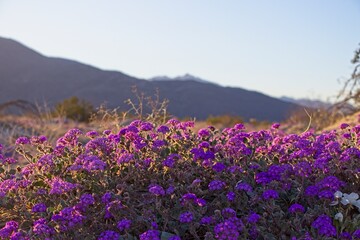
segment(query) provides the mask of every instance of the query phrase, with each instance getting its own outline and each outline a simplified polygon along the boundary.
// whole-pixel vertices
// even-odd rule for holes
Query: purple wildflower
[[[127,219],[123,219],[121,220],[117,223],[117,227],[121,232],[126,230],[130,229],[130,228],[132,221]]]
[[[207,203],[205,199],[201,198],[197,198],[195,201],[196,204],[201,207],[204,207],[206,204]]]
[[[114,217],[112,214],[113,212],[117,212],[118,211],[124,207],[120,200],[115,200],[113,201],[109,202],[111,203],[106,204],[105,209],[105,214],[104,218],[107,219]]]
[[[54,234],[55,234],[55,232],[54,228],[50,227],[47,223],[46,219],[42,218],[39,219],[34,222],[34,224],[33,229],[32,229],[35,234],[39,236],[48,237]]]
[[[73,207],[67,207],[63,209],[58,214],[54,214],[51,219],[55,222],[58,223],[61,231],[65,231],[69,230],[75,226],[82,223],[83,221],[86,217],[84,216],[78,211]]]
[[[332,190],[324,190],[318,193],[318,197],[321,199],[328,199],[332,200],[334,199],[333,192]]]
[[[236,190],[243,190],[247,192],[252,192],[253,189],[252,188],[249,184],[242,182],[238,183],[237,184],[235,187]]]
[[[169,240],[180,240],[182,239],[178,236],[176,234],[175,236],[171,236],[171,237],[167,239]]]
[[[167,126],[163,125],[162,125],[158,127],[157,132],[165,134],[166,133],[170,131],[170,130]]]
[[[49,154],[42,156],[37,162],[37,166],[43,170],[43,171],[47,171],[51,170],[54,166],[55,165],[53,161],[53,155]]]
[[[85,136],[91,138],[91,139],[97,137],[99,135],[97,131],[90,131],[86,133]]]
[[[321,215],[312,223],[312,227],[318,230],[318,233],[321,235],[328,236],[326,237],[336,236],[336,228],[332,225],[332,221],[331,218],[326,215]]]
[[[10,237],[10,240],[29,240],[29,238],[24,236],[24,234],[25,233],[21,232],[17,231],[19,232],[13,232]]]
[[[140,240],[160,240],[160,232],[157,230],[149,230],[143,233],[139,236],[140,238]]]
[[[215,220],[214,219],[214,218],[210,216],[208,216],[201,218],[200,223],[200,224],[204,225],[208,225],[213,224]]]
[[[179,218],[179,221],[182,223],[190,223],[193,219],[193,214],[190,212],[185,212],[181,214]]]
[[[223,240],[234,240],[238,239],[239,235],[239,233],[237,229],[237,226],[232,222],[228,220],[225,221],[216,225],[214,228],[215,237],[218,239]]]
[[[187,193],[182,196],[182,200],[187,201],[191,200],[195,201],[197,198],[197,196],[193,193]]]
[[[271,128],[274,129],[278,129],[280,127],[280,123],[275,123],[273,124],[272,124]]]
[[[101,160],[96,156],[92,155],[88,156],[89,155],[80,155],[75,161],[73,165],[69,167],[69,170],[78,170],[82,169],[88,172],[90,172],[100,170],[100,171],[105,169],[106,165],[106,163]]]
[[[101,200],[103,204],[108,204],[111,200],[112,196],[111,192],[107,192],[102,196]]]
[[[360,228],[356,230],[355,230],[352,235],[353,238],[356,239],[360,239]]]
[[[233,192],[231,191],[227,193],[227,197],[228,201],[232,202],[233,201],[235,200],[236,194]]]
[[[198,131],[198,136],[201,138],[209,137],[210,135],[210,133],[208,129],[207,128],[203,128]]]
[[[175,162],[174,158],[168,157],[167,159],[162,162],[162,165],[166,167],[171,168],[174,166]]]
[[[117,162],[118,164],[127,163],[131,161],[134,157],[134,155],[133,154],[125,153],[123,154],[118,158]]]
[[[106,135],[110,135],[111,134],[111,130],[107,129],[103,131],[103,134]]]
[[[305,210],[303,206],[299,204],[295,203],[296,204],[292,204],[289,208],[288,211],[292,213],[299,212],[303,213]]]
[[[226,186],[225,182],[224,182],[220,180],[214,180],[210,182],[208,186],[209,190],[213,191],[217,190],[221,190],[222,189]]]
[[[174,186],[169,186],[166,190],[166,194],[168,195],[172,195],[170,194],[174,193],[175,189]]]
[[[41,188],[37,190],[36,194],[39,195],[46,195],[47,194],[47,190],[42,188]]]
[[[319,190],[320,189],[316,186],[311,186],[313,185],[309,186],[305,189],[305,195],[308,196],[316,196],[318,194]]]
[[[30,138],[30,143],[36,145],[43,144],[46,140],[47,142],[47,138],[44,136],[34,136]]]
[[[120,234],[116,232],[109,230],[102,232],[98,238],[96,239],[99,240],[118,240],[120,238]]]
[[[352,240],[352,237],[350,233],[348,232],[342,232],[340,235],[340,239],[343,240]]]
[[[30,144],[30,140],[26,137],[20,137],[16,140],[15,144],[18,145],[23,145]]]
[[[9,238],[13,232],[17,231],[18,227],[18,223],[14,221],[8,221],[2,229],[0,229],[0,238],[3,239]]]
[[[51,189],[49,193],[50,194],[62,194],[70,191],[76,188],[77,186],[78,185],[67,182],[63,180],[58,177],[55,177],[49,182]]]
[[[266,190],[262,195],[265,200],[271,199],[271,198],[275,199],[279,197],[278,192],[275,190],[269,189],[271,190]]]
[[[254,224],[258,222],[260,218],[260,215],[256,213],[251,213],[248,217],[247,219],[250,224]]]
[[[93,196],[91,195],[93,194],[85,194],[87,193],[83,194],[80,198],[80,204],[84,206],[86,206],[91,205],[95,203],[95,200]]]
[[[165,141],[161,140],[155,140],[151,143],[153,144],[153,148],[158,149],[165,145]]]
[[[39,203],[35,205],[32,207],[32,212],[46,212],[47,208],[45,204],[43,203]]]
[[[214,164],[212,168],[214,171],[218,172],[222,172],[226,167],[223,163],[218,162]]]
[[[169,120],[168,120],[166,124],[174,126],[178,125],[180,122],[179,120],[173,118]]]
[[[238,123],[234,125],[234,129],[238,130],[242,130],[246,128],[245,127],[244,124],[240,123]]]
[[[222,216],[226,219],[236,217],[236,211],[234,209],[230,208],[227,208],[223,209],[221,213],[222,213]]]
[[[140,130],[143,131],[149,131],[153,129],[153,124],[149,122],[143,122],[140,127]]]
[[[161,186],[157,185],[152,185],[154,186],[149,187],[149,192],[157,196],[163,196],[165,195],[165,191]]]
[[[11,157],[8,157],[7,159],[6,157],[4,163],[11,164],[17,163],[17,160]]]

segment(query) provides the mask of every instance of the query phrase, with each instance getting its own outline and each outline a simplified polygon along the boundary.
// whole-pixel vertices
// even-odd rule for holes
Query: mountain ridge
[[[124,100],[135,98],[131,90],[135,85],[139,92],[143,92],[147,96],[153,96],[158,89],[161,99],[168,99],[170,103],[168,107],[169,112],[178,117],[194,117],[198,119],[205,119],[210,115],[235,115],[243,117],[244,119],[255,118],[259,120],[280,121],[287,117],[288,113],[298,107],[296,104],[288,103],[255,91],[250,91],[240,88],[224,87],[190,75],[186,75],[174,80],[164,81],[151,81],[130,76],[119,71],[105,70],[76,61],[63,58],[45,56],[18,42],[10,39],[0,38],[0,103],[16,99],[22,99],[32,102],[47,101],[50,106],[73,95],[86,100],[97,106],[105,102],[109,108],[118,108],[125,111],[129,107]]]

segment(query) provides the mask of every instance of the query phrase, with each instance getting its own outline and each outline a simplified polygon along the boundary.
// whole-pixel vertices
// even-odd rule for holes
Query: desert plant
[[[358,142],[360,138],[360,126],[351,127],[344,122],[337,131],[319,133],[309,132],[287,135],[278,130],[280,126],[276,124],[266,130],[246,132],[242,123],[220,131],[212,127],[200,129],[197,133],[192,131],[194,122],[182,122],[172,119],[161,125],[136,119],[116,133],[109,130],[102,132],[91,131],[84,134],[79,129],[71,129],[52,146],[44,136],[30,138],[20,137],[16,142],[17,150],[29,164],[23,167],[16,167],[17,159],[5,157],[7,148],[0,146],[0,238],[5,239],[127,239],[232,239],[360,239],[360,201],[358,196],[360,183]],[[78,140],[80,136],[89,138],[84,142]]]
[[[123,120],[125,120],[130,114],[131,118],[135,118],[136,119],[149,121],[157,123],[165,123],[171,116],[167,109],[169,102],[167,99],[161,99],[158,88],[153,96],[146,96],[143,92],[139,92],[136,86],[133,86],[132,91],[136,99],[127,99],[125,102],[130,106],[129,110],[123,113]]]
[[[94,111],[92,104],[84,100],[80,100],[78,97],[74,96],[69,98],[55,105],[55,115],[60,116],[65,116],[66,118],[82,122],[88,122],[91,116],[91,115]]]
[[[206,120],[207,123],[214,126],[218,126],[223,128],[226,127],[231,127],[238,123],[242,123],[244,122],[243,118],[239,116],[226,115],[222,115],[220,116],[209,116]]]
[[[351,110],[354,112],[359,110],[360,102],[360,91],[359,87],[360,81],[360,48],[359,48],[354,51],[354,55],[352,59],[351,58],[351,62],[354,66],[354,68],[349,78],[345,80],[343,87],[340,91],[338,95],[338,102],[336,103],[336,107],[342,109],[340,108],[345,108],[349,109],[349,106],[352,106]],[[351,104],[353,105],[349,105],[349,103]]]

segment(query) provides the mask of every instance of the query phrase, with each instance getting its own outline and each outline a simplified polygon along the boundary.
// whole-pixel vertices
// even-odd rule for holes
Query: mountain
[[[16,99],[20,99],[28,101],[41,103],[46,102],[51,106],[64,99],[73,96],[89,101],[96,106],[105,102],[109,108],[118,108],[122,110],[128,110],[129,106],[123,101],[136,98],[131,90],[135,85],[139,92],[143,92],[147,96],[153,96],[158,89],[161,97],[170,100],[168,111],[176,117],[195,117],[199,119],[205,119],[210,115],[214,116],[228,114],[240,116],[246,119],[255,118],[259,120],[280,121],[287,117],[288,113],[298,107],[296,104],[290,103],[253,91],[249,91],[241,88],[223,87],[189,75],[182,76],[174,79],[168,78],[146,80],[133,77],[117,71],[108,71],[78,62],[61,58],[47,57],[11,39],[0,38],[0,103]]]
[[[154,81],[195,81],[195,82],[211,84],[218,85],[218,84],[205,80],[187,73],[187,74],[180,76],[174,77],[176,78],[171,78],[167,76],[157,76],[149,79],[147,80]]]
[[[331,107],[332,105],[331,103],[322,101],[321,100],[304,98],[297,99],[285,96],[283,96],[279,98],[284,101],[297,104],[305,107],[314,108],[323,108],[325,109]]]

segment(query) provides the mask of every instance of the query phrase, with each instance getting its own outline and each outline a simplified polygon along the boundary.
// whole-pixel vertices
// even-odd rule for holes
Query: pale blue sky
[[[360,41],[360,0],[354,0],[192,0],[50,0],[0,0],[0,36],[15,39],[48,56],[64,57],[93,65],[105,69],[122,71],[127,74],[141,78],[148,78],[160,75],[176,76],[188,73],[225,86],[235,86],[260,91],[272,96],[280,96],[285,95],[295,97],[325,98],[336,95],[341,86],[338,80],[349,76],[352,70],[350,60]]]

